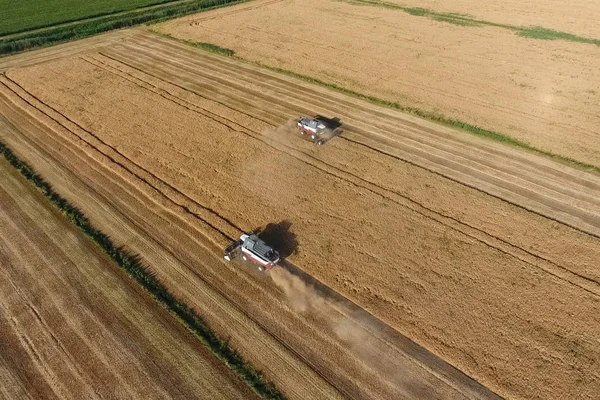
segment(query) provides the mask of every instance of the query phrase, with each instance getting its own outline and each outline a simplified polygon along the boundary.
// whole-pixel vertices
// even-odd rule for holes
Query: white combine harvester
[[[321,145],[339,133],[338,127],[341,125],[338,118],[331,119],[318,115],[313,118],[303,117],[297,121],[297,126],[300,132],[304,136],[308,136],[315,144]]]
[[[259,272],[270,269],[280,261],[280,256],[278,252],[269,246],[254,233],[250,231],[250,233],[241,235],[239,240],[235,241],[224,250],[224,257],[228,262],[240,255],[243,261],[250,261],[258,265]]]

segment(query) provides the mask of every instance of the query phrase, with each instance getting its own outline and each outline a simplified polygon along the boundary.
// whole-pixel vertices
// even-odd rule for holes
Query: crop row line
[[[230,348],[227,341],[216,336],[200,315],[194,310],[173,295],[155,276],[147,267],[143,265],[139,256],[131,254],[122,247],[117,247],[108,236],[93,226],[81,211],[53,190],[52,186],[39,175],[31,166],[19,159],[7,145],[0,141],[0,152],[12,166],[18,170],[23,176],[39,189],[50,202],[96,244],[123,270],[178,320],[186,326],[202,343],[206,345],[217,358],[221,360],[238,375],[241,380],[250,386],[253,391],[260,396],[267,399],[284,399],[283,395],[272,383],[266,382],[260,372],[248,364],[237,351]]]
[[[275,140],[274,142],[290,151],[283,150],[265,141],[264,137],[259,133],[243,127],[239,130],[224,123],[228,128],[262,142],[276,150],[293,157],[323,172],[333,176],[352,185],[366,190],[409,209],[426,218],[431,219],[449,228],[457,231],[485,245],[517,259],[535,268],[540,268],[546,272],[558,278],[566,281],[596,296],[600,295],[596,290],[592,290],[557,273],[534,263],[516,254],[512,251],[499,247],[503,245],[524,253],[528,256],[546,263],[564,273],[571,274],[575,277],[596,287],[600,284],[593,279],[573,271],[555,262],[509,242],[499,237],[490,234],[476,227],[461,221],[455,218],[438,212],[394,190],[385,188],[348,171],[343,170],[324,161]],[[157,92],[165,89],[159,88],[147,81],[138,78],[134,78],[154,88],[149,89],[134,81],[132,76],[126,72],[119,70],[120,72],[130,76],[130,78],[123,78],[145,89],[153,92],[192,111],[205,116],[204,112],[212,113],[193,103],[179,98],[175,100]],[[165,81],[145,71],[137,70],[143,73],[170,85],[175,86],[204,98],[201,94],[173,83]],[[389,195],[384,194],[386,192],[399,197],[411,204],[410,206],[393,198]],[[121,61],[105,55],[105,56],[130,68],[137,69]],[[289,152],[298,152],[311,160],[305,160]],[[477,235],[482,235],[500,243],[493,244]],[[222,105],[235,111],[242,112],[227,105]],[[376,149],[364,144],[363,145],[377,152],[381,152]],[[186,102],[189,106],[181,104],[177,101]],[[469,229],[475,232],[466,232],[464,228]],[[445,222],[441,219],[451,220],[451,223]],[[170,96],[175,97],[170,92],[166,91]],[[320,167],[316,164],[323,164],[325,167]],[[333,169],[335,173],[324,168]],[[455,224],[463,227],[463,229],[458,228]],[[237,124],[233,120],[228,122]],[[95,62],[103,63],[99,61],[94,59]]]

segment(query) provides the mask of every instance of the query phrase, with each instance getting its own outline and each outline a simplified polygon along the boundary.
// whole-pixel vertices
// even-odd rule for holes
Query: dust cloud
[[[297,133],[296,124],[296,119],[289,119],[284,123],[272,128],[266,129],[263,133],[263,135],[274,139],[283,137],[287,137],[290,135]]]
[[[329,322],[332,329],[340,340],[344,342],[359,353],[365,353],[361,350],[368,341],[370,335],[366,330],[360,327],[361,323],[357,323],[358,316],[349,311],[348,316],[339,310],[344,308],[343,304],[327,299],[307,284],[300,278],[282,268],[275,268],[270,271],[270,276],[275,284],[283,291],[287,298],[291,307],[295,310],[299,312],[313,311],[325,317]]]
[[[276,268],[270,271],[270,275],[274,283],[283,290],[293,309],[300,312],[305,312],[310,308],[321,311],[325,305],[326,300],[313,289],[307,286],[300,278],[281,268]]]
[[[282,268],[274,268],[268,272],[273,281],[285,294],[291,307],[298,312],[314,312],[328,321],[329,326],[339,340],[347,345],[355,358],[368,369],[377,371],[377,375],[400,393],[412,398],[424,398],[433,393],[430,388],[414,379],[395,363],[396,359],[389,354],[390,349],[386,344],[383,348],[378,333],[380,328],[376,326],[358,311],[352,310],[346,305],[341,302],[327,298],[319,293],[317,289],[308,285],[299,277]]]

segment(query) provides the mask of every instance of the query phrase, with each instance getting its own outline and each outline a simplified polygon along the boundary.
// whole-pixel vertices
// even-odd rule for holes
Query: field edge
[[[199,13],[246,2],[251,0],[192,0],[188,1],[177,1],[163,2],[155,5],[122,12],[113,13],[97,17],[90,17],[70,22],[62,23],[9,35],[9,39],[0,39],[0,57],[17,54],[26,51],[85,38],[109,31],[145,24],[157,23],[195,13]]]
[[[31,166],[19,159],[11,149],[0,140],[0,152],[12,167],[18,170],[25,179],[38,188],[47,199],[81,231],[105,252],[115,264],[146,291],[178,321],[188,329],[201,343],[205,345],[216,358],[222,361],[245,383],[259,396],[266,399],[285,399],[284,395],[271,382],[267,382],[263,377],[262,373],[253,367],[236,351],[230,348],[228,341],[220,338],[215,334],[197,312],[171,294],[168,290],[141,261],[141,257],[129,253],[122,247],[117,247],[107,235],[94,228],[82,212],[53,190],[50,184],[43,179]]]

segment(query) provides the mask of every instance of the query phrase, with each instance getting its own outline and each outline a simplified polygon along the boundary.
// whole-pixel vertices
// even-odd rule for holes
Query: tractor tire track
[[[247,70],[255,76],[261,76],[260,86],[270,88],[261,92],[273,93],[275,89],[279,95],[275,97],[263,94],[256,90],[251,91],[253,96],[260,96],[275,104],[284,104],[294,109],[299,110],[297,102],[293,104],[282,99],[282,96],[293,96],[296,101],[304,98],[306,105],[310,107],[320,103],[322,104],[327,103],[327,108],[331,110],[334,115],[344,115],[348,113],[341,108],[332,106],[329,104],[343,104],[347,107],[351,107],[354,111],[353,115],[358,115],[357,110],[364,111],[365,118],[369,118],[370,123],[368,132],[358,126],[352,125],[357,121],[351,117],[346,117],[345,120],[355,121],[348,124],[349,128],[348,131],[353,131],[371,139],[383,136],[377,132],[376,128],[389,129],[393,126],[389,124],[377,126],[377,121],[372,120],[372,114],[377,114],[378,112],[356,105],[356,102],[350,102],[339,99],[339,96],[323,91],[312,93],[308,85],[300,86],[294,91],[288,90],[288,87],[293,86],[293,82],[283,81],[287,83],[285,90],[281,89],[277,86],[270,83],[279,79],[263,72],[258,72],[246,66],[232,66],[230,61],[220,57],[206,56],[211,59],[210,69],[207,61],[206,63],[198,57],[194,57],[193,62],[198,66],[204,66],[204,71],[211,71],[211,78],[216,79],[219,83],[228,85],[237,89],[248,91],[251,84],[256,82],[257,80],[253,78],[245,78],[241,71]],[[553,164],[533,156],[528,160],[520,158],[519,165],[519,169],[505,170],[505,158],[502,162],[491,165],[491,170],[496,174],[499,172],[508,173],[512,177],[516,172],[519,179],[529,182],[531,173],[539,174],[541,170],[547,173],[551,173],[553,178],[562,177],[568,180],[569,185],[554,184],[550,181],[539,179],[533,181],[532,184],[538,184],[543,183],[547,185],[550,182],[549,190],[562,192],[561,186],[571,187],[578,182],[579,184],[578,190],[588,193],[588,197],[593,203],[597,204],[598,200],[593,194],[600,189],[600,183],[596,177],[590,174],[587,175],[583,173],[569,174],[560,171],[554,172],[559,165],[555,164],[554,168],[549,166]],[[415,138],[415,135],[407,136],[404,132],[411,130],[422,138],[424,133],[435,134],[435,143],[440,142],[440,135],[439,128],[436,132],[426,127],[417,125],[408,121],[396,118],[394,121],[394,131],[404,133],[405,138],[409,140],[417,140],[418,146],[411,145],[407,148],[412,152],[418,152],[420,157],[416,159],[418,165],[434,173],[442,173],[443,176],[452,178],[454,174],[448,175],[446,167],[432,169],[432,166],[438,165],[443,160],[450,159],[442,154],[449,148],[441,148],[442,155],[432,159],[429,153],[422,152],[419,146],[423,146],[423,139]],[[484,193],[495,196],[510,202],[517,206],[526,207],[528,211],[532,209],[531,204],[523,206],[522,197],[529,199],[529,196],[538,197],[537,201],[542,199],[538,194],[519,185],[519,190],[524,190],[529,195],[522,195],[506,180],[499,180],[493,175],[486,173],[483,179],[478,178],[479,185],[468,182],[463,178],[453,178],[459,182],[466,185],[480,190],[481,183],[489,181],[495,182],[498,187],[507,186],[508,190],[499,195],[492,190],[495,186],[488,185],[483,191]],[[162,39],[145,42],[140,37],[134,44],[126,43],[123,46],[140,53],[144,53],[144,47],[154,51],[149,54],[146,50],[146,55],[156,59],[166,59],[167,56],[171,56],[171,63],[173,58],[180,60],[187,59],[180,54],[175,54],[168,48],[163,49],[157,42],[168,39]],[[571,209],[574,215],[580,215],[581,211],[571,208],[570,205],[573,201],[568,199],[558,203],[550,197],[549,196],[547,201],[550,209],[542,210],[540,214],[554,218],[572,227],[581,229],[581,223],[574,224],[561,218],[556,218],[556,212],[547,212],[552,209],[557,209],[557,204],[562,204],[562,209]],[[478,149],[478,152],[483,153],[482,157],[477,158],[477,164],[474,164],[475,168],[488,164],[489,156],[500,154],[506,156],[507,154],[492,144],[490,146]],[[464,153],[458,152],[460,163],[453,161],[451,171],[460,171],[467,176],[471,176],[475,172],[480,173],[476,169],[468,168],[463,165],[467,159],[468,155]],[[458,147],[463,147],[469,144],[452,137],[442,134],[442,138],[449,140],[453,144],[452,149],[455,153]],[[584,221],[589,220],[596,221],[593,226],[600,226],[600,219],[597,215],[587,213],[585,218],[579,218]],[[231,77],[235,76],[245,81],[246,86],[242,87],[231,82]],[[215,64],[219,65],[219,69],[227,72],[227,76],[222,72],[216,72]],[[194,68],[194,74],[200,75],[204,74],[198,68]],[[598,236],[598,232],[591,231],[587,229],[582,230],[586,232]],[[430,151],[434,150],[436,146],[432,147],[432,143],[428,143],[428,147]],[[532,159],[536,161],[535,168],[529,165]],[[526,169],[530,174],[524,175],[519,172]],[[509,198],[510,193],[519,196],[514,199]],[[410,159],[409,153],[404,155],[403,160]],[[422,160],[423,158],[427,159],[429,164],[425,166]],[[513,154],[510,154],[513,163],[517,160]],[[596,210],[595,206],[589,205],[587,209]],[[310,109],[299,109],[303,112],[310,112]],[[579,174],[585,176],[585,179],[578,178]],[[191,49],[187,49],[190,54],[194,54]],[[538,207],[532,207],[539,213]],[[399,130],[398,123],[403,130]],[[397,148],[400,143],[396,143]],[[588,189],[592,189],[591,193]],[[569,192],[563,194],[568,195]]]
[[[311,362],[311,358],[304,356],[297,351],[291,348],[286,344],[284,340],[277,336],[273,331],[266,330],[278,340],[287,348],[292,352],[315,370],[315,372],[330,382],[336,380],[332,378],[330,373],[327,373],[327,369],[322,365],[317,369],[313,362]],[[344,392],[346,397],[352,398],[356,398],[356,393],[353,395],[353,391],[358,393],[368,389],[364,388],[362,389],[356,388],[352,391],[345,390],[344,388],[350,386],[350,387],[355,386],[350,381],[346,381],[343,385],[334,385],[340,390]],[[132,207],[122,212],[123,217],[128,219],[132,218],[128,216],[136,215],[136,208]],[[315,332],[316,337],[320,337],[319,342],[323,343],[327,343],[328,341],[327,337],[319,334],[319,332]],[[138,225],[133,221],[129,221],[136,225],[136,230],[140,231],[148,235],[151,235],[144,228]],[[94,150],[99,152],[111,160],[111,162],[115,162],[113,158],[101,152],[98,148],[94,147],[90,143],[90,145]],[[227,298],[222,292],[213,285],[212,287],[223,295]],[[114,189],[116,182],[116,180],[111,180]],[[147,185],[150,184],[145,180],[142,182]],[[219,253],[214,248],[212,253]],[[160,191],[153,186],[153,190],[161,192]],[[176,257],[175,253],[171,253],[172,257]],[[70,132],[74,135],[79,137],[80,136],[72,132]],[[121,167],[126,168],[122,164],[118,163]],[[386,340],[397,340],[397,338],[388,339]],[[389,345],[389,342],[385,341],[386,345]],[[339,380],[341,378],[339,376],[335,379]],[[313,356],[312,360],[318,359]],[[95,181],[98,179],[96,178],[90,181]],[[127,170],[128,173],[133,173],[129,170]],[[451,372],[446,374],[454,375]],[[54,120],[56,118],[48,116]],[[197,276],[203,280],[205,279],[199,276]],[[66,129],[69,129],[65,126],[62,126]],[[38,111],[43,112],[39,108]],[[85,140],[80,137],[81,138],[85,143]],[[286,339],[289,341],[289,337]],[[68,157],[73,158],[74,156]],[[369,398],[372,394],[368,396]]]
[[[443,214],[428,207],[395,190],[383,187],[350,172],[343,170],[276,140],[269,139],[260,133],[241,126],[233,127],[234,122],[228,119],[226,123],[219,121],[232,130],[247,135],[263,142],[276,150],[281,151],[319,170],[351,184],[366,189],[387,199],[405,207],[422,216],[433,220],[443,225],[472,238],[488,246],[529,264],[532,268],[538,268],[556,277],[564,280],[583,289],[596,296],[600,296],[600,284],[597,280],[571,270],[547,258],[484,231],[448,215]],[[126,74],[129,78],[120,76],[173,102],[189,110],[218,121],[217,117],[207,110],[185,100],[180,99],[169,93],[170,97],[160,93],[161,89],[144,80],[144,86],[133,80],[132,76],[120,70],[121,74]],[[201,97],[208,98],[188,89],[177,86]],[[397,196],[406,201],[400,201],[391,195]],[[293,153],[302,153],[302,158]],[[147,73],[157,79],[162,78]],[[166,84],[172,84],[168,81],[163,80]],[[99,61],[91,57],[95,62]],[[325,168],[318,166],[323,164]],[[146,87],[150,85],[153,89]],[[218,118],[226,119],[220,116]]]
[[[144,220],[143,212],[145,209],[144,205],[149,203],[139,200],[137,202],[139,206],[128,205],[126,209],[119,209],[129,203],[123,200],[121,204],[115,204],[112,200],[114,195],[113,193],[103,194],[97,191],[97,189],[74,177],[69,176],[69,179],[75,180],[75,184],[74,186],[78,188],[85,187],[85,192],[90,193],[101,198],[103,203],[110,207],[114,207],[122,221],[128,221],[116,226],[125,226],[129,225],[135,228],[129,230],[129,232],[136,232],[136,236],[140,237],[144,237],[146,241],[150,240],[151,245],[147,245],[144,247],[151,247],[167,252],[169,256],[181,263],[185,271],[180,270],[180,274],[184,275],[188,274],[192,274],[210,287],[210,289],[222,296],[224,292],[213,284],[209,284],[206,280],[206,278],[197,271],[198,263],[197,259],[194,260],[195,268],[179,259],[181,256],[177,257],[177,255],[160,241],[154,238],[149,231],[153,227],[144,226],[140,225],[140,221]],[[265,327],[258,323],[248,312],[236,305],[235,311],[243,315],[263,330],[271,337],[295,356],[302,360],[307,366],[311,366],[310,360],[305,360],[301,358],[301,354],[290,348],[288,344],[278,336],[275,332],[271,332]],[[224,335],[228,335],[232,332],[228,330],[237,325],[230,322],[221,322],[222,317],[217,317],[218,314],[202,307],[201,306],[202,313],[206,318],[208,313],[209,320],[221,327],[229,327],[229,329],[226,328]],[[62,165],[61,162],[55,159],[49,151],[47,145],[51,140],[46,139],[35,145],[44,158],[55,160],[56,165]],[[193,299],[198,297],[198,293],[193,294],[193,293],[184,289],[185,285],[174,285],[177,289],[179,295],[183,294],[187,299]],[[113,173],[113,169],[105,169],[105,171],[96,170],[96,175],[94,175],[94,180],[90,180],[90,182],[102,182],[102,176],[109,176]],[[119,180],[112,179],[110,185],[100,186],[99,187],[111,188],[116,189],[120,187]],[[201,242],[197,242],[200,246],[205,248],[213,254],[217,253],[216,246],[212,240],[209,240],[212,249],[208,249]],[[322,391],[317,384],[314,389],[318,391],[320,390],[321,396],[330,396],[332,392]],[[77,159],[77,152],[73,152],[69,150],[70,154],[66,159],[73,160]],[[256,328],[247,328],[240,330],[238,332],[252,332],[256,331]],[[312,369],[313,372],[325,379],[325,374],[321,371]],[[150,264],[153,270],[159,273],[163,272],[152,263]],[[287,369],[283,365],[275,363],[278,367],[280,371]],[[144,259],[148,260],[148,251],[144,251]],[[70,146],[62,147],[61,152],[65,152],[69,147]],[[118,197],[126,199],[125,191]],[[123,181],[123,185],[127,181],[125,177],[118,178]],[[94,165],[94,162],[90,163],[88,161],[82,165]],[[25,140],[29,141],[32,140],[33,135],[31,135]],[[169,225],[173,224],[173,221],[165,221]],[[130,246],[133,251],[137,250],[135,246]],[[243,348],[238,348],[243,354],[245,349]],[[223,297],[224,300],[229,301],[231,300],[227,297]],[[198,300],[196,300],[187,304],[193,304]],[[72,167],[68,167],[68,170],[73,170]],[[215,302],[220,300],[213,298]],[[240,304],[238,303],[231,303],[231,305],[236,304]],[[265,334],[260,334],[262,338]],[[242,274],[238,273],[238,275],[243,276]],[[205,267],[206,271],[209,267]],[[305,389],[302,393],[306,393]],[[182,251],[177,254],[182,254]],[[274,366],[270,368],[276,368]],[[275,378],[278,376],[272,376]],[[302,396],[298,398],[303,398]]]

